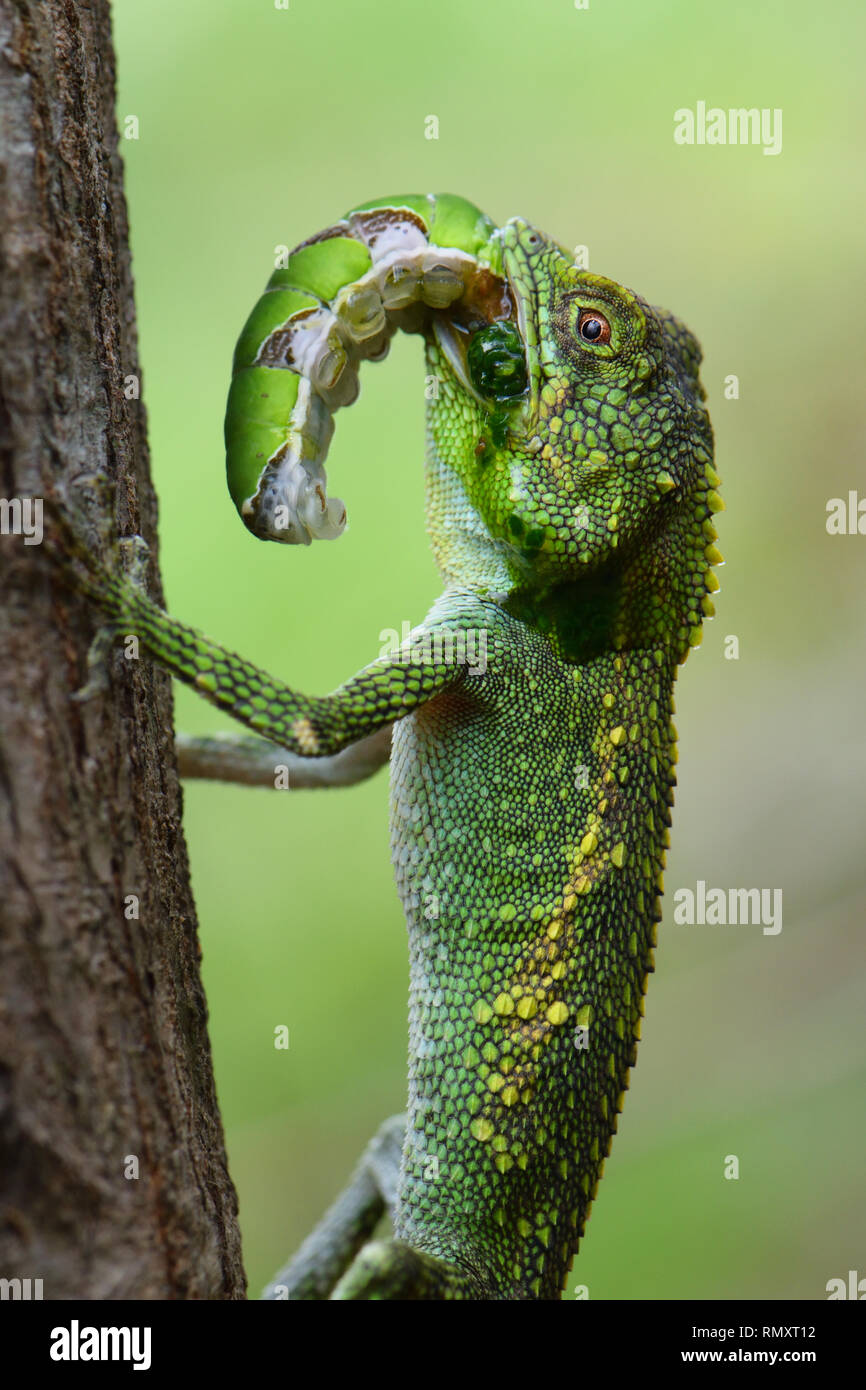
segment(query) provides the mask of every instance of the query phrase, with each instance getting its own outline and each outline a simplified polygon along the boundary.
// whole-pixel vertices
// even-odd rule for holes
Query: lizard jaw
[[[541,249],[546,243],[545,238],[523,219],[514,216],[502,228],[502,247],[503,269],[516,310],[518,331],[525,346],[526,363],[529,392],[523,415],[526,435],[531,435],[538,420],[541,373],[535,306],[535,286],[530,263],[530,254],[535,248]]]

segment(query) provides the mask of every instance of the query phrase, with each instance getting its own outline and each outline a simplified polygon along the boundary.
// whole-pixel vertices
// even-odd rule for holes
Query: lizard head
[[[492,588],[537,592],[594,575],[640,570],[644,592],[649,578],[657,591],[687,564],[691,592],[678,605],[678,628],[699,630],[706,589],[718,587],[708,569],[716,559],[711,512],[721,507],[712,466],[712,434],[699,377],[700,347],[683,323],[612,280],[577,266],[561,248],[523,221],[515,218],[502,229],[502,263],[511,301],[510,321],[481,328],[467,346],[465,378],[473,399],[457,402],[444,391],[430,409],[430,513],[434,547],[446,573],[475,582],[486,571]],[[443,471],[458,474],[459,488],[441,486]]]

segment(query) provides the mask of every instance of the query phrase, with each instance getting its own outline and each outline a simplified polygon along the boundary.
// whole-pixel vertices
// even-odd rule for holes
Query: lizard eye
[[[578,334],[582,341],[594,345],[610,343],[611,333],[610,324],[604,316],[596,310],[582,309],[579,314],[576,328]]]

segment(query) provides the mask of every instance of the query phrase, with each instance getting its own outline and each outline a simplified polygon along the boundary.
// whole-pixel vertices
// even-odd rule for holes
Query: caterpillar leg
[[[374,1231],[381,1217],[394,1207],[405,1129],[405,1115],[390,1118],[383,1124],[364,1152],[347,1186],[291,1260],[274,1278],[264,1291],[263,1298],[269,1300],[323,1300],[328,1298],[335,1285]]]
[[[332,1300],[485,1300],[493,1297],[482,1278],[457,1265],[416,1249],[404,1241],[389,1240],[370,1243],[362,1249],[351,1267],[339,1282],[331,1295]]]
[[[248,736],[223,735],[211,737],[177,735],[176,746],[179,772],[182,778],[215,780],[253,786],[287,785],[291,789],[306,789],[353,785],[367,779],[387,763],[390,755],[392,725],[387,725],[332,755],[313,760],[302,757],[267,740]],[[277,781],[279,775],[285,775],[286,782]]]

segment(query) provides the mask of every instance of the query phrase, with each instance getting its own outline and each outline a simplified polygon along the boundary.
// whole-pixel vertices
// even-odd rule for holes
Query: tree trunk
[[[36,500],[50,490],[76,501],[84,474],[104,480],[89,513],[110,563],[117,564],[117,535],[141,533],[151,546],[149,592],[160,598],[155,547],[156,505],[149,475],[142,401],[124,396],[139,373],[126,214],[114,111],[114,62],[107,0],[0,0],[0,531],[0,927],[0,1278],[41,1280],[44,1298],[243,1298],[245,1288],[236,1213],[215,1092],[173,743],[170,681],[151,666],[112,656],[109,690],[84,706],[69,697],[86,680],[85,657],[95,620],[39,552]]]

